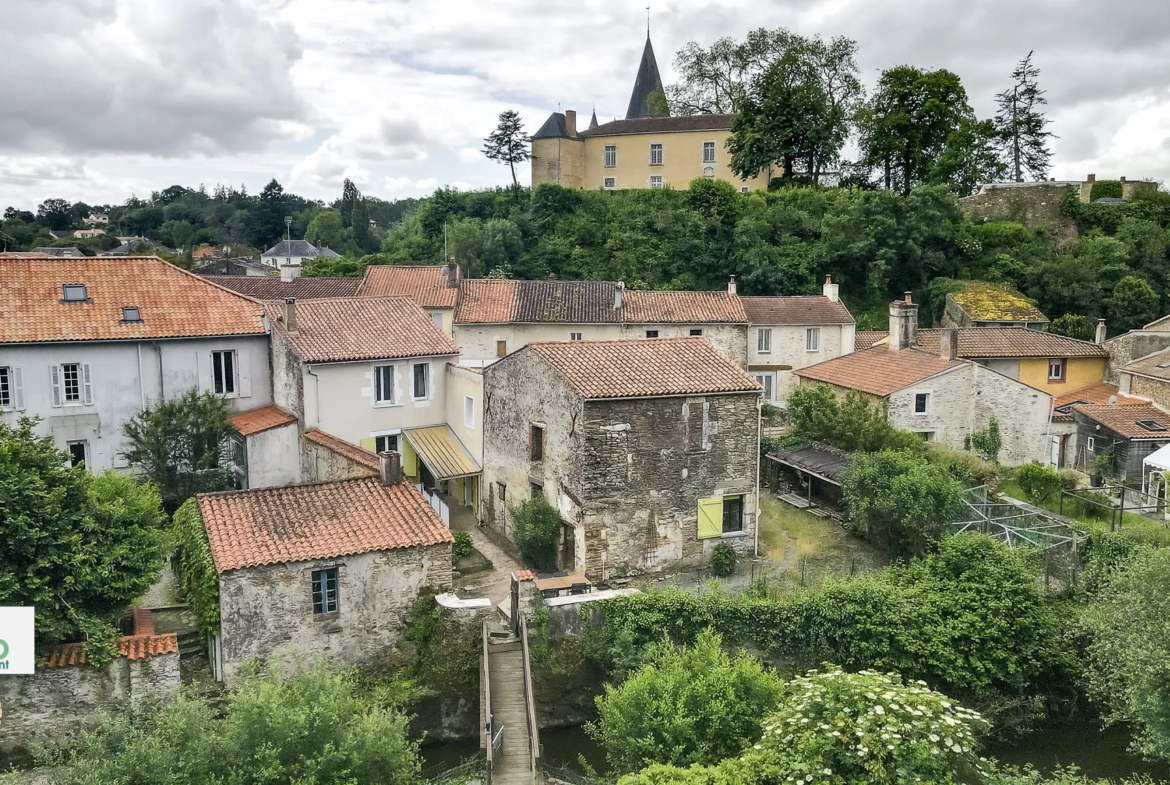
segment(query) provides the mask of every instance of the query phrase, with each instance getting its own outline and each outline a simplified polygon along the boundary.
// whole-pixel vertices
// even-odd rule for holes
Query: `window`
[[[612,189],[616,188],[616,177],[603,177],[603,187],[606,189]]]
[[[464,403],[464,419],[465,427],[470,428],[474,428],[474,398],[471,396],[465,396]]]
[[[702,172],[704,179],[715,179],[715,174],[714,167],[708,166],[704,166]]]
[[[496,341],[497,357],[502,357],[506,356],[507,352],[507,341]]]
[[[1048,381],[1052,382],[1063,382],[1065,379],[1065,367],[1066,361],[1062,358],[1058,359],[1049,359]]]
[[[379,454],[386,452],[399,452],[399,434],[388,434],[375,437],[375,452]]]
[[[12,367],[0,367],[0,409],[24,409],[22,377],[21,369]]]
[[[812,353],[819,352],[820,327],[813,327],[811,328],[806,328],[806,352]]]
[[[441,313],[432,313],[430,315],[432,320],[438,328],[442,329],[443,325],[443,318]]]
[[[63,284],[63,302],[86,302],[88,298],[86,286],[83,284]]]
[[[381,406],[391,405],[395,403],[394,397],[395,367],[390,365],[374,366],[374,406]]]
[[[722,533],[739,532],[743,530],[743,496],[728,496],[723,498],[723,508]]]
[[[929,442],[934,441],[935,433],[934,431],[924,431],[916,433],[925,441]]]
[[[212,353],[213,390],[216,394],[227,395],[234,395],[237,391],[237,372],[236,351],[217,351]]]
[[[544,487],[538,483],[530,482],[530,499],[544,498]]]
[[[580,332],[570,332],[569,337],[570,341],[583,341],[583,334]]]
[[[323,569],[311,572],[312,585],[313,614],[318,615],[338,613],[338,568]]]
[[[429,395],[429,363],[418,363],[413,366],[413,397],[416,399],[426,399]]]
[[[543,460],[544,427],[534,424],[530,424],[529,435],[529,457],[531,461],[538,462]]]
[[[757,330],[757,349],[759,353],[769,353],[771,348],[771,342],[772,332],[770,328],[761,328]]]
[[[61,365],[64,394],[64,399],[66,403],[81,401],[81,374],[80,365],[76,363],[70,363]]]
[[[139,308],[137,307],[130,306],[122,308],[122,323],[136,323],[142,321]]]
[[[706,164],[709,163],[714,163],[716,159],[716,144],[713,140],[707,142],[703,142],[703,153],[702,162]]]
[[[742,193],[748,193],[749,191],[749,187],[747,186],[741,186],[740,191]]]
[[[659,330],[646,330],[646,338],[650,339],[659,338]]]
[[[699,538],[711,538],[743,531],[743,511],[744,503],[743,496],[715,496],[698,499],[698,511],[697,534]]]
[[[616,167],[617,161],[617,150],[616,145],[605,145],[604,150],[604,167],[609,168]]]
[[[1088,452],[1095,452],[1095,438],[1092,436],[1087,437],[1087,442],[1086,447]]]
[[[67,443],[67,448],[70,455],[70,465],[73,467],[84,467],[86,463],[87,451],[87,441],[71,441]]]
[[[773,392],[774,386],[774,377],[770,372],[765,374],[757,374],[753,376],[764,389],[764,399],[768,401],[774,400]]]
[[[700,328],[693,328],[689,330],[689,336],[696,336],[701,337],[703,334],[703,330]]]
[[[663,180],[662,176],[658,175],[650,176],[649,181],[650,188],[655,189],[659,189],[663,188]]]
[[[914,398],[914,406],[913,413],[920,416],[928,414],[930,395],[929,393],[915,393]]]
[[[506,484],[502,482],[497,484],[497,493],[499,501],[506,501]]]
[[[663,165],[663,145],[660,143],[652,143],[650,146],[650,165],[658,166]]]
[[[51,406],[56,407],[73,404],[91,405],[93,402],[90,365],[85,363],[67,363],[50,366],[51,398]],[[21,397],[19,373],[17,369],[12,369],[12,387],[15,388],[17,397]]]

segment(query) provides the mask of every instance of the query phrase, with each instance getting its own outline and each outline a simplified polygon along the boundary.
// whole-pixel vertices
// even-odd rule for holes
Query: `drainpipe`
[[[140,405],[144,410],[146,407],[145,387],[143,375],[143,369],[141,347],[141,342],[136,342],[136,347],[138,367],[138,374],[140,389]]]
[[[163,401],[166,399],[164,387],[163,356],[161,345],[157,342],[154,342],[154,347],[157,353],[158,365],[159,396],[159,400]]]
[[[315,416],[315,427],[320,428],[320,405],[319,382],[319,377],[313,370],[311,365],[306,365],[305,368],[308,374],[314,377],[315,381],[315,407],[316,411]]]
[[[754,556],[758,558],[759,554],[760,513],[761,509],[760,498],[760,474],[762,459],[760,446],[762,442],[762,411],[763,399],[761,395],[757,400],[757,456],[755,491],[755,504],[756,508],[755,517],[754,550]]]

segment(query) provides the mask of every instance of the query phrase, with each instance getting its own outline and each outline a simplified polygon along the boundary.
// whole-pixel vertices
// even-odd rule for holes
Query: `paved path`
[[[457,581],[457,587],[462,590],[461,596],[486,596],[490,598],[494,606],[510,598],[510,576],[513,571],[521,569],[521,565],[491,540],[484,533],[470,509],[462,506],[452,505],[450,500],[445,498],[450,507],[451,517],[450,527],[452,531],[466,531],[471,535],[474,547],[493,564],[493,570],[472,574]]]

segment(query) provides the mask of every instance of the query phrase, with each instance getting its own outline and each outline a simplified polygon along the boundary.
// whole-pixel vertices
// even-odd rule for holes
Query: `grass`
[[[879,549],[850,535],[835,521],[824,519],[783,503],[767,491],[761,493],[760,541],[762,554],[775,565],[770,577],[785,574],[798,574],[801,581],[819,582],[819,579],[831,575],[843,575],[880,568],[888,561]]]
[[[1163,547],[1170,546],[1170,527],[1166,522],[1148,517],[1125,512],[1115,531],[1142,543]],[[1065,497],[1063,515],[1074,520],[1084,531],[1109,531],[1111,527],[1109,512],[1096,506]],[[1029,501],[1026,495],[1015,482],[1005,482],[1000,489],[1002,494],[1024,501]],[[1055,513],[1061,514],[1059,494],[1055,494],[1038,506]]]

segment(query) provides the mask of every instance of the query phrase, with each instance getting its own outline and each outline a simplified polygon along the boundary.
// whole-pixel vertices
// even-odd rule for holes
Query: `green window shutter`
[[[718,537],[722,535],[723,501],[721,497],[710,497],[698,499],[698,538]]]
[[[369,437],[360,439],[360,447],[371,452],[376,452],[376,437]]]

